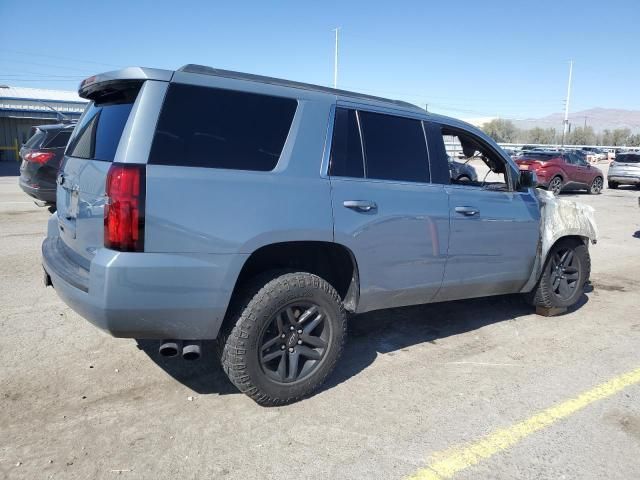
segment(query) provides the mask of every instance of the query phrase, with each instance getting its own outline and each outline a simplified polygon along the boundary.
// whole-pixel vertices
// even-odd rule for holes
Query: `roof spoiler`
[[[101,73],[87,78],[82,81],[78,89],[78,93],[80,97],[91,100],[96,96],[96,93],[106,89],[117,84],[125,84],[141,82],[147,80],[170,81],[174,72],[168,70],[156,69],[141,67],[128,67],[123,69]]]

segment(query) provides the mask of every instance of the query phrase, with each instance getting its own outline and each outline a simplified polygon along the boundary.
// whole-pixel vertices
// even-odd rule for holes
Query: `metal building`
[[[87,101],[79,97],[76,92],[70,91],[41,89],[0,85],[0,161],[7,160],[18,160],[18,152],[20,147],[28,138],[31,127],[39,125],[57,123],[66,118],[70,120],[78,119],[85,107]]]

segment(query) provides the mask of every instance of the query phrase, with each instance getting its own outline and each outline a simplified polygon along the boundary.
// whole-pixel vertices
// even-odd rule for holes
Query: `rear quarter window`
[[[279,159],[292,123],[298,100],[251,93],[172,83],[168,90],[158,122],[149,160],[150,164],[262,171],[269,171],[274,169]]]
[[[66,155],[80,158],[112,162],[128,118],[139,90],[139,86],[120,90],[101,97],[99,101],[90,103],[80,122],[76,127],[66,151]]]

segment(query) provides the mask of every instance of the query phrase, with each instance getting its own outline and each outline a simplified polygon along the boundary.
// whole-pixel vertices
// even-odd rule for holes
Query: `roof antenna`
[[[52,106],[45,102],[41,100],[37,99],[34,99],[38,102],[42,104],[53,111],[61,122],[62,123],[70,123],[73,121],[66,115],[65,115]]]

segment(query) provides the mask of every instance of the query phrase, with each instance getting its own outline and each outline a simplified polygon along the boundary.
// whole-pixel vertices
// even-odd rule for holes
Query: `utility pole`
[[[426,104],[425,107],[425,111],[429,112],[428,111],[428,104]]]
[[[564,146],[565,137],[567,133],[568,125],[568,117],[570,97],[571,90],[572,74],[573,64],[573,60],[570,60],[569,65],[570,63],[569,74],[568,84],[567,91],[567,95],[565,103],[565,109],[563,125],[562,146]]]
[[[335,33],[335,42],[334,63],[334,88],[337,88],[338,74],[338,39],[339,27],[337,27],[333,30]]]

